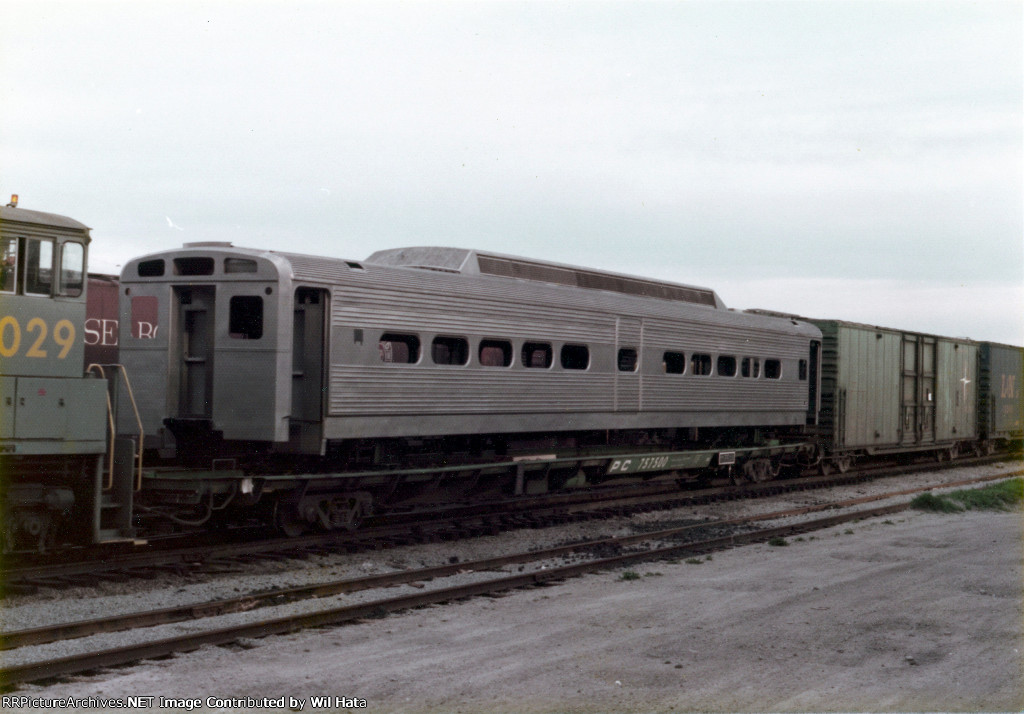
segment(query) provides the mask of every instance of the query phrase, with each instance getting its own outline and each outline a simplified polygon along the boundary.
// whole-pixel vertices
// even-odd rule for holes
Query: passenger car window
[[[213,258],[205,257],[181,257],[173,260],[176,275],[213,275],[215,265]]]
[[[224,270],[225,274],[249,273],[257,273],[257,264],[255,260],[239,258],[224,258]]]
[[[512,359],[512,346],[510,342],[503,340],[481,340],[478,355],[481,366],[503,367],[507,367],[511,365]]]
[[[263,298],[259,296],[232,296],[229,302],[229,337],[236,339],[248,339],[253,340],[262,338],[263,328]]]
[[[409,334],[386,333],[381,336],[378,345],[380,360],[386,363],[403,363],[412,364],[419,361],[420,340],[417,336]]]
[[[694,375],[706,376],[711,374],[712,363],[711,356],[707,354],[694,353],[691,357],[691,373]]]
[[[782,375],[781,362],[777,359],[766,359],[764,366],[765,379],[781,379]]]
[[[547,343],[528,342],[523,344],[522,353],[522,363],[524,367],[531,368],[541,368],[546,369],[551,366],[553,353],[551,345]]]
[[[719,376],[728,377],[732,377],[736,376],[737,362],[735,356],[719,355],[717,362],[717,371]]]
[[[666,374],[683,374],[685,371],[686,361],[685,354],[680,352],[669,351],[664,353],[663,358],[663,363]]]
[[[432,343],[432,359],[435,364],[452,365],[464,365],[468,363],[469,355],[469,345],[467,339],[456,337],[445,337],[437,336]]]
[[[163,259],[154,259],[138,263],[137,268],[138,277],[157,277],[165,275],[165,263]]]
[[[638,365],[638,354],[636,349],[630,348],[623,348],[618,351],[618,370],[625,372],[636,372]]]
[[[571,370],[586,370],[590,365],[589,348],[585,345],[573,345],[569,344],[562,347],[561,352],[561,365],[564,369]]]

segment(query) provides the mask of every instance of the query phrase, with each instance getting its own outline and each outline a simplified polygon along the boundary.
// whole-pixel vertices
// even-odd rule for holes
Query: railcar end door
[[[174,288],[178,315],[179,392],[178,415],[182,418],[212,418],[213,367],[214,363],[215,288],[211,286],[189,286]]]

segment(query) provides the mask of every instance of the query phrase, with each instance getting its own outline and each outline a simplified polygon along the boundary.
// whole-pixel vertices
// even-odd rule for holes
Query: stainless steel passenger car
[[[121,358],[137,382],[155,385],[139,400],[146,434],[176,435],[180,452],[185,444],[256,444],[271,451],[323,456],[335,444],[351,440],[408,439],[456,435],[718,429],[799,429],[816,419],[819,329],[802,321],[729,311],[711,290],[455,248],[408,248],[378,252],[361,262],[200,243],[131,260],[121,274]]]

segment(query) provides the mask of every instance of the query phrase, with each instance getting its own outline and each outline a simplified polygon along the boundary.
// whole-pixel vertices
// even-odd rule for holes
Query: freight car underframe
[[[977,456],[991,455],[999,451],[1012,451],[1020,448],[1020,444],[1011,439],[997,440],[952,440],[916,446],[872,447],[853,449],[833,449],[823,450],[818,461],[818,467],[823,476],[835,472],[844,473],[851,469],[856,462],[865,459],[896,457],[904,459],[912,459],[922,456],[932,457],[939,462],[955,460],[963,454],[971,453]]]
[[[249,457],[220,455],[207,461],[209,468],[158,467],[144,472],[135,514],[142,518],[169,521],[185,528],[250,521],[255,518],[292,536],[310,530],[354,529],[372,512],[407,511],[462,502],[476,502],[636,480],[664,479],[687,483],[728,476],[735,482],[760,482],[777,477],[783,469],[814,465],[815,448],[794,429],[768,433],[759,430],[687,429],[684,441],[661,432],[608,432],[553,436],[520,435],[510,444],[507,435],[478,436],[467,439],[360,441],[335,445],[323,461],[253,451],[250,444]]]

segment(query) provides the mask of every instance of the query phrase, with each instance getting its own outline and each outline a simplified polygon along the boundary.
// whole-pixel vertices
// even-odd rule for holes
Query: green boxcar
[[[826,452],[837,457],[920,451],[954,453],[977,438],[976,408],[978,345],[970,340],[949,338],[839,321],[810,319],[823,333],[820,427]]]
[[[979,350],[980,369],[979,374],[979,435],[990,447],[999,442],[1019,441],[1024,433],[1024,401],[1021,397],[1021,388],[1024,383],[1024,348],[992,343],[981,343]]]

